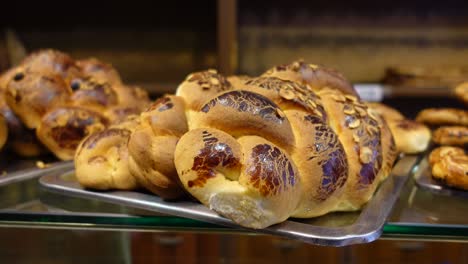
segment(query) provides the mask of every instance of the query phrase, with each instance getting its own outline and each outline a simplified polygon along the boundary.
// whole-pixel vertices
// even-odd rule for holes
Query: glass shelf
[[[146,231],[161,232],[165,231],[178,232],[190,232],[203,233],[207,232],[253,234],[245,230],[229,228],[199,221],[184,218],[169,216],[94,200],[82,199],[48,192],[39,186],[38,177],[0,187],[0,226],[38,228],[128,231]],[[468,241],[468,198],[442,195],[433,193],[417,187],[411,174],[405,185],[388,221],[384,227],[382,239],[445,241]]]

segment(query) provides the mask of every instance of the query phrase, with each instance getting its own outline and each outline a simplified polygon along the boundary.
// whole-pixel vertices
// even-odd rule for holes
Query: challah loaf
[[[338,73],[301,62],[282,68],[275,68],[260,77],[231,77],[227,79],[213,70],[193,73],[180,84],[175,96],[169,95],[161,98],[140,115],[140,122],[129,136],[128,145],[128,167],[130,174],[134,176],[138,185],[164,198],[180,198],[186,191],[205,205],[245,227],[262,228],[285,220],[290,217],[314,217],[334,211],[358,210],[370,199],[381,181],[388,176],[397,155],[392,134],[383,117],[360,101],[347,81]],[[83,147],[91,143],[83,143],[76,155],[76,166],[82,166],[92,156],[86,156],[85,150],[101,155],[105,150],[91,150]],[[94,144],[98,147],[100,139],[106,147],[106,140],[97,136]],[[100,183],[89,182],[97,188],[103,188]],[[104,188],[119,188],[106,183]]]
[[[68,54],[53,50],[41,50],[30,55],[19,65],[2,75],[0,79],[0,85],[5,91],[6,102],[15,115],[19,117],[26,127],[35,131],[39,140],[57,156],[62,159],[73,159],[74,149],[86,135],[103,129],[109,124],[113,124],[125,119],[126,115],[141,112],[149,103],[149,98],[145,91],[137,87],[131,87],[123,84],[117,71],[110,65],[93,58],[82,60],[75,62]]]
[[[188,111],[189,131],[182,137],[177,145],[174,160],[180,179],[186,190],[210,208],[244,226],[255,228],[262,228],[290,217],[311,217],[338,210],[357,210],[369,200],[379,183],[387,176],[396,157],[396,153],[390,133],[383,122],[369,112],[367,106],[354,96],[345,94],[339,89],[321,88],[316,95],[307,85],[271,77],[247,79],[234,87],[227,83],[223,87],[211,86],[206,72],[196,84],[189,77],[179,87],[177,92],[185,101],[196,102]],[[206,97],[198,92],[190,93],[189,89],[197,91],[214,91]]]

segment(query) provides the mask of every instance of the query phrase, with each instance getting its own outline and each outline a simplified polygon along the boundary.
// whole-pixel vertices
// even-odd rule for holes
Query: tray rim
[[[330,246],[344,246],[353,244],[370,242],[379,238],[383,231],[383,227],[389,216],[403,186],[406,182],[418,160],[417,156],[405,156],[397,162],[388,178],[381,183],[374,196],[362,210],[354,224],[340,227],[327,227],[312,225],[295,221],[290,219],[264,229],[253,229],[242,227],[223,217],[201,204],[189,201],[166,202],[154,195],[130,191],[114,191],[100,192],[92,191],[82,188],[78,182],[63,181],[60,176],[67,173],[72,173],[73,170],[42,176],[39,180],[40,185],[48,191],[80,198],[93,199],[136,208],[192,219],[254,232],[280,236],[298,240],[311,244]]]
[[[32,179],[43,175],[49,173],[59,171],[64,171],[69,170],[74,168],[74,161],[55,161],[57,162],[48,163],[48,166],[44,168],[39,168],[35,167],[22,169],[12,172],[0,177],[0,187],[10,184],[19,182]]]

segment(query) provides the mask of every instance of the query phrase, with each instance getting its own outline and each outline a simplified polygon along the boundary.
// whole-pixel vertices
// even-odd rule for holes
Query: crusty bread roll
[[[141,113],[140,118],[141,124],[136,127],[130,138],[128,143],[129,155],[129,165],[130,173],[136,178],[138,183],[146,189],[166,199],[172,199],[180,197],[185,193],[178,182],[177,172],[174,165],[174,153],[176,144],[179,139],[187,130],[187,123],[184,111],[185,107],[183,100],[175,96],[165,96],[154,102],[148,110]]]
[[[49,110],[59,106],[64,105],[68,102],[71,94],[71,90],[63,79],[55,73],[51,72],[36,72],[26,71],[20,67],[16,69],[16,73],[8,83],[5,95],[7,104],[28,128],[33,129],[37,128],[41,121],[42,116]]]
[[[423,110],[419,112],[416,118],[416,121],[430,125],[438,126],[441,125],[449,125],[468,126],[468,111],[459,109],[451,108],[429,108]]]
[[[437,144],[442,145],[459,146],[463,146],[468,143],[468,127],[458,126],[443,126],[445,127],[440,127],[434,131],[432,139]]]
[[[433,150],[429,157],[429,162],[432,168],[432,176],[436,179],[443,182],[449,186],[458,188],[468,190],[468,157],[463,149],[456,147],[443,146]]]
[[[300,83],[307,84],[314,92],[326,87],[333,89],[338,89],[344,93],[359,97],[356,91],[350,82],[348,82],[344,76],[336,70],[313,64],[308,64],[301,60],[299,60],[286,65],[275,66],[263,74],[263,76],[267,76],[276,77],[284,80],[288,80]]]
[[[216,92],[202,96],[200,84],[189,83],[190,78],[181,84],[177,93],[186,101],[196,102],[195,107],[187,108],[189,131],[182,137],[177,145],[174,160],[180,179],[186,190],[203,203],[219,213],[246,227],[261,228],[280,222],[291,216],[298,217],[311,217],[338,210],[357,210],[370,199],[378,185],[388,174],[397,154],[389,131],[382,119],[372,115],[365,104],[355,96],[344,94],[340,88],[321,88],[316,95],[309,87],[299,83],[272,77],[237,79],[235,86],[227,84],[223,87],[217,87]],[[198,91],[190,95],[189,90]]]
[[[132,190],[138,187],[137,181],[130,173],[128,163],[128,149],[127,144],[131,133],[139,123],[139,116],[130,116],[125,120],[116,126],[112,126],[102,131],[91,134],[84,139],[78,147],[75,156],[75,174],[79,182],[82,186],[94,189],[103,190],[115,189]]]
[[[75,154],[75,151],[82,139],[91,134],[104,130],[108,125],[108,121],[102,114],[84,108],[68,106],[66,107],[58,107],[46,113],[42,118],[36,131],[36,134],[40,141],[53,153],[59,158],[63,160],[72,160]]]
[[[388,126],[394,139],[397,151],[408,154],[414,154],[426,151],[429,146],[431,139],[431,130],[425,125],[406,118],[397,110],[393,108],[380,103],[366,103],[375,114],[375,115],[379,115],[384,119]]]

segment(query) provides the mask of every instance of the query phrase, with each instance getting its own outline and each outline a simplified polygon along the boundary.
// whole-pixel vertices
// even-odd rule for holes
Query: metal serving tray
[[[421,188],[438,194],[455,196],[468,197],[468,191],[465,191],[450,187],[432,178],[432,174],[431,169],[428,162],[428,158],[426,157],[418,164],[418,169],[414,176],[415,182],[417,186]]]
[[[381,235],[383,227],[402,188],[418,159],[414,156],[407,156],[399,160],[395,166],[390,177],[382,183],[372,199],[360,212],[342,213],[332,213],[324,216],[311,219],[290,219],[282,223],[261,230],[248,229],[241,227],[230,220],[220,216],[203,205],[192,201],[181,201],[169,202],[153,195],[139,192],[121,191],[97,192],[82,188],[74,177],[73,171],[58,175],[45,175],[40,178],[40,184],[47,190],[58,193],[77,197],[94,199],[126,206],[203,221],[250,231],[275,235],[299,240],[313,244],[335,246],[342,246],[373,241]]]
[[[46,163],[45,167],[41,168],[37,167],[35,160],[20,160],[8,166],[4,170],[5,174],[0,175],[0,186],[2,186],[38,177],[48,173],[63,170],[63,171],[73,169],[74,165],[72,161],[66,161]]]

